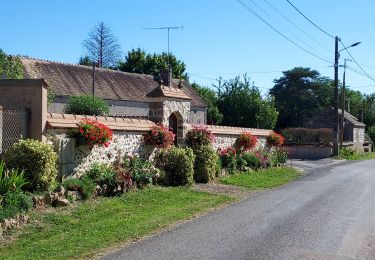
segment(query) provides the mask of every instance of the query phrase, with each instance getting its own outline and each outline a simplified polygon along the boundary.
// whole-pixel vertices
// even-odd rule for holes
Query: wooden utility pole
[[[344,67],[343,77],[342,96],[341,118],[340,131],[340,150],[343,146],[344,136],[344,131],[345,123],[344,125],[345,118],[345,114],[346,94],[346,62],[352,60],[345,58],[344,60],[344,64],[343,69]]]
[[[338,111],[339,105],[339,93],[338,89],[339,87],[338,72],[339,62],[338,64],[339,58],[339,54],[338,45],[339,39],[336,35],[335,40],[335,53],[334,74],[334,113],[333,134],[333,156],[338,156],[339,154],[339,149],[338,145],[339,137],[339,115]]]

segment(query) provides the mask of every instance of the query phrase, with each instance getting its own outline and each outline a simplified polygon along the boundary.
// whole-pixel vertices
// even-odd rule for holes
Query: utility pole
[[[339,115],[338,111],[339,105],[339,92],[338,90],[339,86],[338,76],[339,58],[339,54],[338,45],[339,39],[336,35],[335,40],[335,53],[334,74],[334,114],[333,135],[333,156],[338,156],[339,154],[339,149],[338,145],[339,137]]]
[[[346,96],[345,98],[346,92],[346,62],[352,60],[345,58],[344,60],[344,64],[343,69],[344,67],[343,77],[342,96],[341,118],[340,133],[340,148],[344,147],[343,146],[344,133],[344,129],[345,123],[344,125],[345,117],[345,112]]]

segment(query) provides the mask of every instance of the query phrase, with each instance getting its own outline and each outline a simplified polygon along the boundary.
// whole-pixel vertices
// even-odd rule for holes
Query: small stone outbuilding
[[[365,139],[365,124],[359,121],[356,117],[349,113],[350,112],[345,111],[344,116],[344,131],[343,136],[344,146],[353,148],[359,151],[364,151]],[[335,118],[334,109],[331,107],[325,109],[321,112],[316,115],[305,124],[305,127],[310,128],[333,128],[335,122]],[[341,115],[342,111],[339,108],[340,120],[340,126],[341,124]]]

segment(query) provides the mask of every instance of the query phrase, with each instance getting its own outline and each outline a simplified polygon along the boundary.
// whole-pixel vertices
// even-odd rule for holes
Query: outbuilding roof
[[[25,72],[25,78],[32,79],[43,79],[54,92],[58,96],[72,96],[92,93],[92,67],[88,66],[62,63],[26,58],[21,58]],[[149,75],[130,73],[114,70],[102,68],[95,68],[95,95],[103,99],[112,100],[121,100],[145,102],[154,102],[155,92],[159,86],[159,82],[155,80],[153,76]],[[171,89],[173,90],[168,92],[166,96],[163,90],[159,94],[165,97],[181,99],[190,99],[192,106],[205,107],[207,106],[200,96],[198,95],[187,81],[173,79]],[[175,93],[177,96],[170,96]]]

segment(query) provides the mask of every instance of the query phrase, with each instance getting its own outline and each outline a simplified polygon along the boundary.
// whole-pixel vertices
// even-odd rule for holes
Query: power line
[[[307,20],[318,29],[328,36],[332,38],[336,38],[334,36],[330,34],[326,31],[324,30],[316,24],[305,15],[294,5],[288,0],[285,0],[299,13]]]
[[[237,0],[240,4],[264,23],[272,29],[277,33],[290,42],[307,53],[319,59],[332,64],[332,62],[317,55],[311,52],[300,45],[292,40],[282,33],[269,23],[263,18],[259,15],[253,10],[245,4],[240,0]]]
[[[289,33],[292,36],[307,47],[315,51],[316,52],[320,52],[318,53],[322,54],[321,52],[308,43],[303,40],[294,33],[284,26],[278,21],[270,14],[263,8],[259,5],[253,0],[248,0],[251,1],[253,5],[254,5],[259,9],[267,16]],[[325,57],[324,57],[324,58],[328,59]]]
[[[368,78],[375,82],[375,79],[366,72],[362,67],[356,60],[352,55],[348,49],[344,44],[341,39],[340,42],[348,54],[360,69]]]
[[[307,33],[299,26],[296,24],[290,19],[275,7],[268,1],[266,0],[264,0],[271,8],[286,20],[295,27],[301,32],[317,44],[321,46],[323,48],[331,53],[333,53],[333,51],[320,42],[318,41]]]

